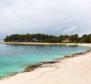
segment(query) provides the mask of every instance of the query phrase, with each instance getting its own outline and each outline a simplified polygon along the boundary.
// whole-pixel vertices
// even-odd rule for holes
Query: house
[[[61,42],[65,43],[69,43],[70,42],[70,38],[66,38]]]

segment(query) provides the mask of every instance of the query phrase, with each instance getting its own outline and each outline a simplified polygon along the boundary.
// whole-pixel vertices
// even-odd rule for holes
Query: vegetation
[[[86,35],[85,33],[84,35],[80,37],[78,34],[70,35],[62,35],[56,36],[52,35],[38,34],[14,34],[9,36],[8,36],[3,40],[6,42],[47,42],[51,43],[62,42],[66,42],[79,43],[77,42],[82,43],[91,43],[91,34]]]

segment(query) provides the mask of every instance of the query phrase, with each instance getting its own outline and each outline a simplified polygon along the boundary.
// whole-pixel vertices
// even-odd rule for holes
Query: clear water
[[[54,59],[64,57],[66,55],[72,54],[85,51],[90,48],[86,47],[75,47],[59,46],[29,46],[25,45],[27,46],[19,45],[12,45],[0,44],[0,77],[4,77],[9,75],[13,73],[20,72],[21,72],[28,66],[33,64],[42,62],[46,61],[50,61]]]

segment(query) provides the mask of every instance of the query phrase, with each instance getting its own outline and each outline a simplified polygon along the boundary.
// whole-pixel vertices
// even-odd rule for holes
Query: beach
[[[0,3],[0,84],[91,84],[91,0],[1,0]]]
[[[41,42],[0,42],[1,44],[5,44],[16,45],[46,45],[44,46],[49,45],[59,45],[72,46],[80,46],[91,47],[91,43],[47,43],[43,42],[45,43]]]
[[[17,74],[13,76],[6,78],[0,80],[0,84],[91,84],[91,50],[88,51],[83,53],[76,54],[69,56],[65,56],[64,58],[55,60],[53,60],[57,62],[51,63],[45,63],[33,70],[29,72],[25,72]]]

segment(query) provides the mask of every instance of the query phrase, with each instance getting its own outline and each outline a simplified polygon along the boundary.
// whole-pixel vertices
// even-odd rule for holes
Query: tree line
[[[47,42],[51,43],[62,42],[77,43],[91,43],[91,34],[87,34],[89,35],[85,34],[81,36],[77,35],[79,34],[69,35],[58,35],[60,36],[53,35],[39,34],[13,34],[9,36],[8,36],[3,40],[6,42]]]

